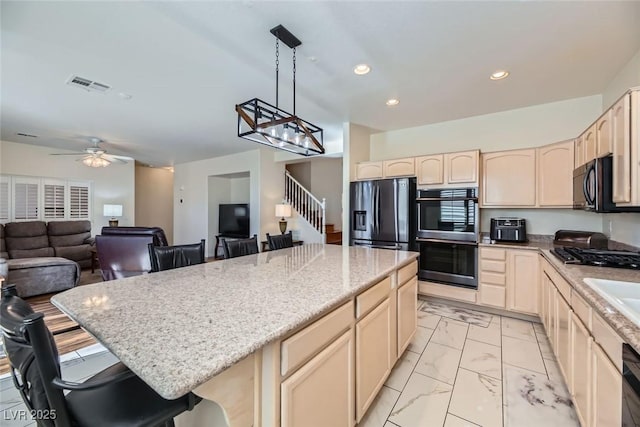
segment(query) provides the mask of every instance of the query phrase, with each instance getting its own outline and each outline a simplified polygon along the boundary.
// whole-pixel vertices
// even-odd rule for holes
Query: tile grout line
[[[462,347],[461,352],[460,358],[458,362],[458,366],[456,370],[456,372],[451,391],[451,393],[445,414],[445,418],[444,422],[446,423],[446,417],[450,412],[449,413],[451,403],[455,389],[455,386],[458,378],[458,374],[461,368],[460,365],[466,344],[467,339],[469,331],[469,324],[467,324],[467,328],[463,345],[463,349]],[[444,423],[443,422],[443,427],[444,427]],[[456,414],[451,414],[454,415]]]

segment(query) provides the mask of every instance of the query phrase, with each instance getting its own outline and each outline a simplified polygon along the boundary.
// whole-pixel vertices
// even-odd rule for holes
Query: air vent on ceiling
[[[30,134],[22,133],[17,133],[18,136],[20,136],[32,138],[36,138],[39,136]]]
[[[106,92],[112,88],[107,84],[98,82],[75,75],[73,75],[65,82],[70,85],[89,91],[102,92],[102,93]]]

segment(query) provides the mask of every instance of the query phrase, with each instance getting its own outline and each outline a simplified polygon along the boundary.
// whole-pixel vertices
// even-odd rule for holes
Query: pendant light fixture
[[[238,117],[238,136],[262,144],[304,156],[312,156],[326,153],[323,144],[323,129],[309,122],[302,119],[296,115],[296,48],[303,43],[281,25],[277,25],[269,31],[276,37],[276,95],[275,106],[257,98],[255,98],[235,106]],[[279,76],[279,49],[280,41],[293,50],[293,115],[279,108],[278,102]]]

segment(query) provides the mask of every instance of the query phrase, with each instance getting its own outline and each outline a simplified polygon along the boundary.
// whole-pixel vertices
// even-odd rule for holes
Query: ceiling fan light
[[[97,168],[110,166],[111,162],[103,158],[96,156],[90,156],[83,159],[83,163],[87,166]]]

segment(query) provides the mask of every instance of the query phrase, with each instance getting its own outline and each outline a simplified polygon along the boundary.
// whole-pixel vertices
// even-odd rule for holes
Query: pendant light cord
[[[279,78],[279,40],[277,36],[276,39],[276,109],[278,106],[278,92]]]
[[[296,49],[294,46],[293,51],[293,114],[295,117],[296,113]]]

